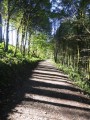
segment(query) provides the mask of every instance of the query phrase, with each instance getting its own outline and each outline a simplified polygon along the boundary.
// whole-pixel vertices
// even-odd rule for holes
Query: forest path
[[[74,86],[70,80],[68,80],[68,76],[64,74],[55,68],[50,62],[51,61],[44,61],[40,62],[35,70],[33,70],[33,72],[32,76],[28,81],[24,81],[24,83],[21,90],[18,90],[19,94],[24,93],[25,93],[24,97],[21,103],[20,103],[13,108],[13,112],[9,113],[8,118],[8,120],[90,120],[90,99],[89,99],[84,95],[81,94],[79,89]],[[16,99],[17,101],[17,98]]]

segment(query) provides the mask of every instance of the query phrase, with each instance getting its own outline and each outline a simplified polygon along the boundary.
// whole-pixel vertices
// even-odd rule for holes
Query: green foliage
[[[32,35],[31,44],[31,50],[30,48],[31,52],[31,56],[34,57],[40,58],[42,59],[46,59],[50,56],[48,55],[50,52],[50,48],[51,50],[50,45],[51,45],[48,40],[49,39],[48,35],[42,32],[40,32],[36,31],[36,32],[37,33]]]
[[[79,87],[85,92],[88,94],[90,94],[90,82],[86,77],[85,79],[85,74],[84,73],[80,71],[79,73],[77,70],[78,69],[73,69],[72,67],[68,67],[64,65],[58,63],[57,65],[56,63],[56,65],[59,70],[64,72],[64,73],[69,75],[69,79],[73,81],[73,83]]]
[[[28,41],[28,40],[24,38],[27,36],[27,38],[29,33],[30,35],[32,30],[44,31],[48,33],[50,33],[50,22],[49,20],[50,14],[49,14],[51,11],[50,12],[51,8],[51,4],[49,0],[46,1],[34,0],[27,1],[23,0],[22,1],[18,0],[3,0],[3,9],[2,11],[3,21],[6,21],[7,24],[5,24],[6,30],[6,35],[4,36],[8,36],[6,38],[5,47],[6,52],[8,50],[9,38],[8,39],[9,34],[9,30],[8,30],[11,24],[11,26],[14,26],[12,27],[18,31],[17,39],[20,34],[18,34],[22,32],[22,36],[23,36],[21,41],[22,43],[20,44],[27,43],[26,41]],[[23,47],[23,50],[21,50],[25,52],[25,50],[26,44],[21,46]],[[17,40],[20,41],[20,40],[21,39]],[[24,53],[23,53],[24,55],[26,54]]]
[[[55,55],[54,53],[55,62],[60,63],[59,68],[65,72],[67,74],[69,74],[70,79],[71,79],[79,86],[86,91],[90,93],[90,61],[89,63],[90,57],[90,21],[90,11],[89,7],[90,3],[88,0],[84,1],[86,0],[73,1],[75,0],[65,0],[61,2],[63,3],[63,9],[64,11],[67,15],[67,17],[63,15],[64,17],[60,25],[60,26],[56,32],[55,38],[54,51]],[[71,12],[74,11],[73,13]],[[74,13],[75,11],[75,15]]]
[[[20,75],[24,76],[24,78],[27,73],[22,73],[26,71],[27,71],[28,67],[32,66],[31,67],[31,69],[33,69],[35,62],[40,61],[40,58],[36,58],[34,57],[32,58],[28,56],[23,57],[23,56],[20,52],[19,50],[16,56],[14,56],[15,48],[14,46],[10,45],[9,44],[9,48],[8,52],[5,52],[3,48],[4,48],[4,43],[0,43],[0,87],[8,87],[10,85],[14,85],[15,81],[15,79],[20,77]]]

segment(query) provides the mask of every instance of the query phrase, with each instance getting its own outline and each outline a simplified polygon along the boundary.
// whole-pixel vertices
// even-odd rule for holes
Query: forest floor
[[[69,77],[58,70],[52,65],[50,61],[42,61],[40,62],[39,62],[36,68],[32,71],[32,75],[31,75],[27,77],[29,79],[24,79],[22,84],[18,85],[12,95],[12,97],[10,94],[11,99],[7,99],[8,103],[8,105],[6,101],[3,102],[3,107],[1,112],[2,114],[2,116],[0,120],[90,120],[90,99],[88,98],[83,94],[82,93],[80,89],[74,85],[73,84],[68,78]],[[12,91],[11,88],[10,91]]]

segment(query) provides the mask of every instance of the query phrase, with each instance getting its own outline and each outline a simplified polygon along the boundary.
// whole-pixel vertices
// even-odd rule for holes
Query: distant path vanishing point
[[[28,80],[23,82],[22,89],[18,92],[24,92],[25,94],[25,95],[21,103],[16,106],[13,110],[13,112],[9,113],[8,118],[8,120],[90,120],[90,99],[88,98],[84,95],[80,93],[80,89],[74,86],[70,80],[69,80],[67,75],[64,74],[58,70],[52,65],[50,61],[41,61],[38,65],[36,69],[34,70],[33,71],[32,78],[31,76]]]

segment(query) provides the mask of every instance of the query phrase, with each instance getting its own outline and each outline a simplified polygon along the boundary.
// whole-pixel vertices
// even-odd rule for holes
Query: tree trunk
[[[0,44],[2,41],[2,17],[0,13]]]
[[[17,31],[17,38],[16,43],[16,47],[15,51],[14,56],[16,56],[17,50],[19,47],[19,30],[20,26]]]
[[[2,41],[2,16],[0,12],[0,44]],[[3,0],[0,0],[0,5],[2,1]],[[0,10],[1,12],[1,7]]]
[[[6,34],[6,42],[5,47],[5,51],[8,51],[8,47],[9,39],[9,18],[7,21]]]
[[[28,57],[30,54],[30,45],[31,33],[29,33],[29,37],[28,44]]]
[[[21,48],[21,52],[23,55],[23,48],[24,44],[25,32],[25,27],[23,27],[22,31],[22,35]]]
[[[54,55],[54,59],[56,63],[58,60],[58,45],[59,45],[57,40],[56,39],[55,44]]]
[[[79,66],[80,54],[80,49],[78,44],[77,49],[77,69],[79,72]]]
[[[23,48],[23,55],[24,57],[26,53],[26,49],[27,37],[27,29],[26,31],[26,35],[25,42]]]
[[[10,17],[9,12],[9,0],[8,2],[8,6],[7,19],[6,32],[6,40],[5,47],[5,51],[8,51],[8,47],[9,39],[9,21]]]
[[[89,63],[88,70],[89,68],[88,72],[89,76],[88,78],[90,81],[90,56],[89,59]]]

